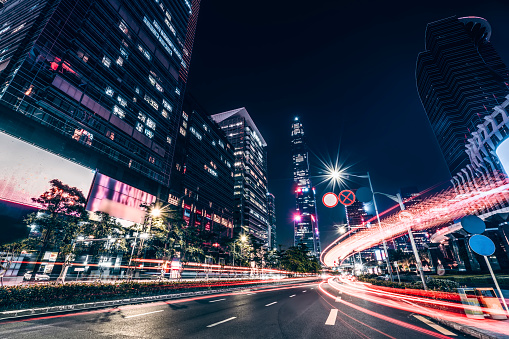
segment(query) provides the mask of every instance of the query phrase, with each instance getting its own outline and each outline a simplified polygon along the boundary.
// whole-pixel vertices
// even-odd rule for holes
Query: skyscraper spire
[[[309,174],[308,147],[305,140],[303,127],[298,117],[295,117],[292,126],[292,133],[293,173],[295,186],[296,202],[296,210],[294,214],[294,245],[304,243],[312,254],[319,257],[321,252],[319,236],[318,221],[316,210],[315,191],[312,186]]]

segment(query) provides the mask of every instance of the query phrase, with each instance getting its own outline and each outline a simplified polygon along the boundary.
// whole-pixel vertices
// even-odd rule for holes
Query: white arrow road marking
[[[232,317],[227,319],[226,319],[213,324],[207,326],[208,328],[213,327],[220,324],[230,321],[234,319],[236,319],[236,317]]]
[[[452,336],[457,336],[454,333],[439,325],[434,323],[426,318],[422,316],[413,314],[415,315],[412,315],[419,320],[423,322],[429,326],[433,328],[439,332],[445,335]]]
[[[336,319],[337,319],[338,309],[331,309],[328,317],[325,323],[325,325],[335,325]]]
[[[141,314],[132,315],[130,316],[126,316],[125,319],[130,318],[137,317],[150,314],[162,312],[165,310],[157,310],[159,311],[154,311]]]

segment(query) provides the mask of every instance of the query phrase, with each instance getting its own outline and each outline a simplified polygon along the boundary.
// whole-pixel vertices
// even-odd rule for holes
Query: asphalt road
[[[277,287],[239,293],[229,293],[115,308],[13,321],[0,323],[0,338],[153,338],[343,338],[412,338],[449,337],[464,338],[459,333],[441,327],[425,318],[403,311],[372,303],[359,298],[347,296],[343,298],[333,299],[320,291],[317,283],[303,285],[295,285],[288,288]],[[332,294],[336,293],[324,283],[323,287]]]

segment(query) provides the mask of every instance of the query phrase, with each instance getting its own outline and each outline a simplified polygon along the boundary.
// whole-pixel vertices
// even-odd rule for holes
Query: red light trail
[[[340,242],[336,241],[324,250],[321,260],[327,266],[335,266],[334,261],[340,262],[354,253],[359,252],[380,244],[385,239],[391,239],[403,235],[410,226],[413,231],[420,231],[448,224],[467,215],[476,214],[494,206],[498,206],[509,200],[509,180],[506,178],[495,181],[492,177],[491,183],[482,185],[481,180],[475,180],[464,185],[459,192],[452,188],[447,189],[435,195],[425,199],[420,203],[410,207],[405,211],[411,213],[411,218],[400,218],[398,214],[384,219],[381,223],[382,230],[378,227],[374,227],[362,229]]]

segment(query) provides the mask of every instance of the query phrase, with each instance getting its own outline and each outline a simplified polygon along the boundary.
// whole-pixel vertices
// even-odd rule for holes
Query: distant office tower
[[[181,110],[200,0],[147,0],[143,1],[127,0],[9,0],[0,11],[0,105],[0,125],[1,130],[102,174],[98,179],[108,180],[112,186],[124,183],[162,199],[167,197],[175,142],[181,117]],[[47,173],[46,182],[54,178],[53,173]]]
[[[364,207],[364,203],[356,201],[354,203],[348,206],[345,206],[345,211],[347,222],[348,227],[355,232],[358,227],[363,227],[365,223],[369,220],[368,214]]]
[[[400,194],[404,204],[405,208],[410,208],[421,203],[423,199],[417,187],[413,186],[408,187],[400,188]],[[416,246],[418,250],[422,250],[428,248],[426,247],[429,243],[429,233],[426,231],[415,231],[414,229],[413,234]],[[405,252],[412,252],[412,249],[408,233],[407,233],[395,239],[394,240],[397,249],[403,250]]]
[[[271,249],[277,249],[277,236],[276,231],[277,233],[276,224],[276,215],[275,200],[275,196],[271,193],[267,193],[267,198],[268,218],[268,222],[269,226],[268,231],[268,248]]]
[[[296,245],[301,242],[306,244],[312,255],[319,257],[321,252],[317,213],[316,212],[315,190],[311,183],[309,173],[308,150],[302,125],[297,116],[292,124],[292,134],[293,174],[294,178],[296,199],[296,211],[294,217],[294,244]]]
[[[234,221],[239,231],[249,233],[253,235],[265,245],[268,240],[268,230],[267,189],[267,166],[266,143],[245,107],[210,116],[224,131],[228,139],[234,148],[235,160],[235,184],[234,188],[235,200]]]
[[[508,90],[509,71],[489,40],[491,35],[491,26],[485,19],[477,17],[467,17],[461,18],[451,17],[427,24],[425,39],[425,51],[420,53],[417,58],[416,77],[418,92],[452,177],[463,169],[470,161],[465,149],[466,140],[470,135],[469,131],[477,130],[477,125],[483,122],[483,117],[495,106],[503,102]]]
[[[224,236],[233,236],[234,186],[234,148],[228,141],[224,132],[209,116],[205,110],[190,95],[186,93],[184,102],[180,129],[176,141],[176,148],[174,158],[174,166],[171,177],[172,181],[171,192],[168,201],[175,205],[181,204],[183,208],[183,218],[188,224],[205,231],[213,231]],[[203,249],[213,245],[214,241],[210,241]],[[218,251],[217,247],[208,250]]]

